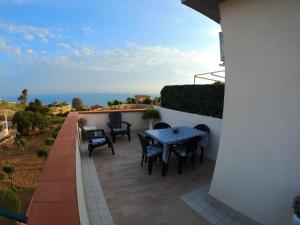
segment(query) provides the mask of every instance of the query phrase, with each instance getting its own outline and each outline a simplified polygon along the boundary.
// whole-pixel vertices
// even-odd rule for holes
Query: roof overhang
[[[182,0],[182,3],[190,7],[208,17],[218,23],[220,23],[220,19],[219,4],[220,3],[226,0]]]

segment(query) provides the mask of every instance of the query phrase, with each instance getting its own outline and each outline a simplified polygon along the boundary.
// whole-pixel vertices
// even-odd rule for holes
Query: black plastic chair
[[[177,170],[178,174],[181,174],[182,172],[183,162],[187,160],[187,159],[190,154],[192,155],[192,160],[193,170],[195,167],[195,161],[197,153],[198,143],[201,138],[202,137],[194,137],[182,143],[172,147],[172,151],[174,152],[177,157],[178,161],[177,166]]]
[[[131,124],[127,122],[123,121],[122,122],[122,117],[121,113],[117,112],[113,112],[109,114],[109,118],[110,122],[108,123],[107,124],[110,129],[110,133],[112,140],[113,143],[115,143],[117,134],[118,135],[120,135],[124,136],[125,133],[128,137],[129,142],[131,141],[130,130]]]
[[[152,173],[153,163],[155,158],[156,159],[157,157],[161,157],[162,153],[162,149],[161,145],[151,145],[149,144],[149,140],[144,137],[141,133],[137,133],[138,136],[142,147],[142,153],[141,168],[143,165],[144,159],[148,159],[148,174],[151,175]]]
[[[153,128],[154,129],[161,129],[170,128],[172,127],[168,124],[163,122],[158,122],[160,123],[155,124]]]
[[[204,124],[199,124],[195,126],[194,129],[195,129],[206,132],[209,134],[210,132],[210,130],[208,126]],[[203,160],[203,157],[204,151],[203,147],[200,147],[201,153],[200,158],[200,162],[204,161]]]
[[[82,127],[81,126],[82,131],[85,135],[88,140],[88,146],[89,156],[90,158],[94,149],[107,144],[111,149],[112,153],[112,155],[116,155],[115,154],[112,142],[111,142],[109,137],[106,135],[104,130],[102,129],[89,130],[87,131]]]

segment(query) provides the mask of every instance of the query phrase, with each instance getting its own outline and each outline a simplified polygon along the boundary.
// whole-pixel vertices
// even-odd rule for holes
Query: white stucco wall
[[[219,144],[222,121],[221,119],[205,116],[177,111],[160,107],[156,107],[160,112],[162,121],[167,123],[171,125],[172,126],[184,126],[182,125],[189,126],[194,127],[194,126],[202,123],[207,125],[210,129],[209,144],[209,149],[203,154],[207,157],[213,160],[216,160],[218,149]]]
[[[102,128],[103,129],[107,132],[109,131],[107,124],[109,122],[109,118],[108,114],[110,113],[106,113],[100,112],[102,113],[81,113],[79,114],[79,118],[83,117],[87,119],[87,125],[94,125],[98,128]],[[146,121],[142,119],[143,112],[121,112],[122,116],[122,120],[131,123],[131,130],[147,129],[148,125]]]
[[[210,191],[213,196],[261,223],[268,225],[286,225],[291,224],[293,198],[300,193],[300,65],[300,0],[253,0],[249,1],[227,0],[220,5],[226,63],[226,78],[225,99],[222,130],[218,156],[214,175]]]

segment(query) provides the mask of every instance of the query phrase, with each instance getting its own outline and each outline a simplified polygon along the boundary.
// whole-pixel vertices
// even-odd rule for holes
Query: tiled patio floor
[[[143,168],[140,167],[141,153],[140,144],[135,133],[133,133],[132,141],[129,143],[126,137],[122,137],[118,138],[115,147],[116,156],[112,155],[110,150],[105,146],[95,150],[93,156],[97,173],[100,180],[105,197],[115,224],[118,225],[161,225],[165,224],[180,225],[205,225],[209,223],[180,199],[181,196],[207,184],[211,182],[214,166],[213,161],[205,160],[201,164],[197,161],[196,169],[192,170],[190,160],[185,164],[181,176],[176,173],[176,165],[177,161],[175,155],[171,156],[169,171],[166,177],[161,177],[161,166],[155,163],[152,175],[148,177],[146,164]]]
[[[180,197],[188,205],[192,208],[201,216],[211,223],[213,225],[261,225],[240,213],[228,206],[217,200],[208,194],[209,186],[211,185],[206,185],[195,190]]]

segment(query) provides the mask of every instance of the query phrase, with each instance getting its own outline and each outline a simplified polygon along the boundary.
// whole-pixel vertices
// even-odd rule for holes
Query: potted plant
[[[78,125],[81,126],[85,126],[87,122],[86,118],[79,118],[78,121]]]
[[[296,197],[295,197],[293,205],[294,212],[293,219],[293,225],[300,225],[300,195]]]
[[[158,110],[154,109],[147,109],[144,113],[142,118],[145,120],[148,120],[149,122],[149,129],[153,129],[153,121],[155,120],[159,120],[160,118],[160,114]]]

